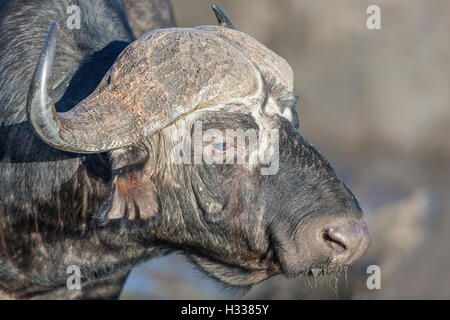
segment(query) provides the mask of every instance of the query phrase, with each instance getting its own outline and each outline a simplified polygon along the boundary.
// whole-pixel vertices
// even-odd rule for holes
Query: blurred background
[[[236,28],[252,36],[288,61],[295,72],[295,89],[300,98],[297,108],[300,118],[300,130],[325,156],[360,201],[371,233],[371,244],[364,256],[339,277],[333,276],[304,279],[286,279],[281,276],[274,277],[254,287],[243,298],[262,299],[450,299],[450,1],[446,0],[248,0],[215,0],[232,19]],[[221,299],[242,297],[201,274],[181,256],[172,255],[135,268],[128,280],[121,298],[184,299]],[[212,0],[171,0],[178,25],[190,27],[217,23],[210,8]],[[369,30],[366,26],[368,6],[373,4],[381,8],[381,30]],[[368,290],[366,283],[369,276],[366,272],[369,265],[378,265],[381,270],[381,289]]]

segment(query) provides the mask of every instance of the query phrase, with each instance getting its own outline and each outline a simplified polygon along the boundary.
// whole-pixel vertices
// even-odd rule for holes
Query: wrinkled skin
[[[303,138],[293,124],[279,116],[264,116],[271,120],[270,125],[280,129],[280,169],[276,175],[261,176],[259,166],[250,170],[244,166],[234,165],[183,165],[174,168],[170,178],[180,185],[173,194],[172,187],[164,191],[162,206],[170,206],[162,211],[181,214],[171,222],[166,222],[173,231],[167,235],[158,232],[167,228],[156,229],[159,238],[167,238],[171,246],[178,246],[185,252],[189,252],[195,262],[199,264],[208,274],[228,284],[239,286],[249,285],[281,272],[287,275],[296,275],[312,266],[313,261],[308,261],[306,252],[298,253],[292,259],[300,264],[294,266],[280,263],[280,258],[285,258],[283,251],[291,249],[284,243],[295,241],[296,230],[301,224],[307,228],[308,221],[304,217],[339,212],[352,214],[356,217],[361,217],[361,211],[356,200],[348,189],[336,176],[333,170],[319,152]],[[257,128],[255,120],[250,114],[243,118],[243,113],[210,112],[202,114],[204,130],[210,126],[214,128],[234,128],[238,127]],[[316,261],[314,266],[326,266],[328,261]],[[162,186],[169,176],[165,174],[163,179],[155,184]],[[192,199],[186,198],[186,193],[194,195]]]
[[[28,88],[22,84],[29,82],[48,25],[54,20],[64,25],[66,3],[37,8],[33,1],[11,1],[0,4],[0,54],[0,109],[0,298],[117,298],[127,275],[134,266],[149,259],[176,251],[184,253],[211,276],[231,286],[246,287],[277,274],[296,275],[312,267],[325,267],[330,264],[329,253],[308,251],[310,247],[301,235],[324,216],[350,216],[359,221],[362,213],[356,200],[326,161],[299,133],[295,107],[296,99],[292,93],[266,79],[265,89],[282,109],[289,109],[292,115],[289,119],[265,110],[265,105],[239,106],[225,109],[217,107],[194,112],[132,146],[101,154],[84,155],[55,150],[38,139],[26,121],[25,102]],[[87,32],[78,33],[62,28],[55,67],[55,99],[58,111],[66,111],[91,93],[124,47],[143,32],[142,25],[132,18],[139,10],[133,11],[131,1],[125,1],[121,11],[101,0],[95,9],[80,0],[80,6],[97,18],[88,19]],[[204,130],[211,128],[252,128],[256,130],[278,128],[280,133],[280,160],[278,174],[262,176],[258,166],[233,165],[177,164],[170,161],[174,132],[181,129],[191,131],[195,120],[202,120]],[[171,26],[173,22],[170,6],[159,0],[159,14],[152,14],[148,24],[154,28]],[[81,267],[82,290],[70,290],[66,288],[67,268],[70,264]],[[27,21],[38,12],[47,12],[47,16],[31,29]],[[21,27],[19,31],[6,27],[11,20]],[[103,27],[102,20],[115,27]]]

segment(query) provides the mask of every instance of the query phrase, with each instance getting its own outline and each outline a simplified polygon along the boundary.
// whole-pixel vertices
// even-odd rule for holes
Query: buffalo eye
[[[221,143],[219,143],[213,144],[213,146],[216,151],[220,151],[222,152],[226,150],[227,148],[227,143],[223,142]]]

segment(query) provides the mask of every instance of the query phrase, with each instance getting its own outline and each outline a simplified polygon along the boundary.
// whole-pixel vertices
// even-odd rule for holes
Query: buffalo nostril
[[[311,267],[328,268],[334,268],[351,264],[359,258],[367,248],[369,241],[369,232],[363,220],[357,217],[353,214],[340,213],[307,217],[298,224],[293,236],[285,230],[275,230],[271,238],[274,243],[276,260],[284,274],[295,275]]]
[[[327,246],[332,249],[332,257],[335,264],[339,265],[350,264],[357,260],[365,251],[369,242],[369,232],[364,222],[353,220],[355,219],[342,219],[333,223],[324,230],[322,234],[322,238]]]
[[[337,249],[338,250],[343,251],[347,249],[347,246],[339,235],[335,233],[333,229],[326,229],[323,233],[323,240],[324,238],[326,244],[333,249]]]

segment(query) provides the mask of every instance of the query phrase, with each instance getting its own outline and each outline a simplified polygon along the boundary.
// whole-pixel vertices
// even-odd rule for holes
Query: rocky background
[[[295,72],[295,89],[300,98],[298,105],[301,132],[325,155],[359,200],[364,211],[372,237],[371,245],[361,260],[339,276],[295,279],[272,278],[255,287],[242,298],[271,299],[415,299],[450,299],[450,17],[450,0],[245,0],[216,0],[218,4],[230,15],[236,28],[252,36],[287,60]],[[165,299],[236,298],[241,296],[206,278],[180,256],[170,256],[136,268],[128,280],[121,298],[161,298]],[[216,23],[209,0],[172,0],[178,25],[188,27]],[[367,30],[367,6],[377,4],[381,9],[381,30]],[[381,290],[368,290],[366,283],[369,276],[366,272],[368,265],[379,265],[381,272]]]

